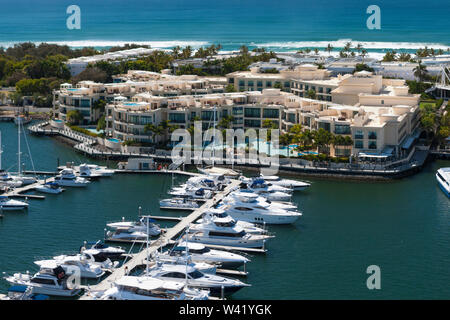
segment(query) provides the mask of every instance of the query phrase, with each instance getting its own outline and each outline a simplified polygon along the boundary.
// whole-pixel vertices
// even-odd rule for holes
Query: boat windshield
[[[199,278],[203,277],[203,273],[199,272],[201,271],[196,270],[195,271],[188,273],[189,277],[192,279],[199,279]]]

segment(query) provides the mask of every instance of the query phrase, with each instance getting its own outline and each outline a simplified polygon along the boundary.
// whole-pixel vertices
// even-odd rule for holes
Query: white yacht
[[[159,205],[160,203],[160,209],[173,210],[195,210],[199,208],[199,204],[194,200],[192,200],[185,198],[168,198],[170,199],[166,199],[160,200]]]
[[[72,297],[77,295],[82,291],[77,287],[72,288],[68,283],[68,277],[65,273],[64,269],[60,267],[53,269],[41,269],[39,272],[32,276],[28,274],[16,273],[12,276],[8,276],[3,279],[12,285],[21,285],[31,287],[34,294],[42,294],[52,296],[57,296]]]
[[[87,179],[79,177],[76,176],[74,170],[72,169],[63,169],[60,173],[60,174],[55,177],[54,182],[60,186],[71,187],[85,187],[91,182],[87,180]]]
[[[89,165],[83,164],[78,167],[78,175],[83,178],[93,179],[97,179],[103,176],[99,173],[94,170],[90,170],[92,169],[88,166]]]
[[[190,266],[170,264],[161,264],[149,270],[148,276],[167,281],[185,281],[188,286],[195,288],[209,290],[212,296],[220,296],[223,288],[224,295],[229,295],[241,289],[241,288],[251,286],[238,280],[210,274],[205,274],[198,270]]]
[[[89,261],[89,258],[84,255],[79,254],[74,256],[67,256],[65,255],[57,256],[52,259],[35,261],[34,263],[42,269],[54,269],[61,265],[67,275],[69,275],[73,273],[75,269],[79,271],[81,278],[92,279],[96,279],[101,277],[106,273],[98,263],[93,263]]]
[[[265,181],[272,184],[272,185],[276,185],[295,190],[303,190],[311,186],[309,185],[311,184],[304,182],[291,179],[281,179],[280,177],[276,176],[266,176],[261,174],[261,178]]]
[[[114,230],[106,232],[106,239],[110,241],[118,240],[119,241],[146,241],[148,237],[147,238],[147,233],[138,231],[133,231],[133,232],[128,229],[124,229],[118,228]]]
[[[163,255],[173,257],[186,256],[186,252],[188,254],[193,262],[200,262],[211,263],[219,265],[224,268],[237,268],[250,261],[249,259],[242,255],[221,250],[211,249],[200,243],[193,243],[184,241],[180,241],[174,248],[158,256],[162,257]]]
[[[47,183],[40,185],[35,188],[36,191],[49,194],[59,194],[63,192],[64,190],[64,189],[60,187],[57,183],[53,182],[47,182]]]
[[[10,199],[6,196],[0,196],[0,212],[1,210],[5,211],[22,210],[27,209],[29,205],[28,203],[21,201]]]
[[[275,191],[271,189],[257,189],[243,188],[241,187],[240,191],[243,192],[252,193],[257,194],[265,198],[270,201],[276,201],[289,202],[291,199],[291,194],[283,192],[277,191]]]
[[[261,202],[257,201],[258,197],[247,197],[240,195],[243,193],[236,193],[234,197],[224,200],[224,205],[220,206],[219,208],[225,211],[235,219],[253,223],[264,224],[289,224],[293,223],[302,215],[300,212],[291,210],[286,210],[276,206],[273,206],[272,203]]]
[[[107,177],[111,176],[115,174],[115,170],[114,169],[110,169],[105,166],[101,166],[94,164],[83,164],[78,167],[78,170],[81,174],[81,167],[83,166],[88,168],[91,172],[101,176],[103,177]]]
[[[114,282],[113,287],[102,292],[88,292],[88,295],[97,300],[207,300],[209,296],[209,291],[194,289],[187,287],[183,279],[178,279],[175,281],[160,280],[152,277],[144,276],[139,277],[135,276],[124,276]]]
[[[251,234],[247,233],[244,229],[236,225],[231,226],[227,224],[222,226],[217,224],[210,220],[211,221],[205,221],[200,224],[196,224],[192,231],[189,227],[188,234],[184,236],[190,242],[196,242],[206,244],[218,245],[234,247],[257,248],[265,247],[264,246],[265,241],[274,237],[269,235]]]
[[[157,253],[156,253],[154,257],[154,261],[149,261],[149,268],[157,264],[172,264],[188,266],[195,268],[204,273],[211,274],[216,274],[217,265],[211,263],[203,262],[194,262],[189,255],[173,256]]]
[[[158,236],[161,232],[161,228],[156,224],[154,222],[149,216],[140,216],[140,219],[137,221],[125,221],[125,218],[123,217],[121,222],[109,223],[107,225],[108,228],[126,230],[129,232],[141,232],[146,234],[148,230],[149,236]]]
[[[270,191],[281,192],[290,194],[293,190],[291,188],[273,184],[265,181],[264,179],[258,178],[253,179],[251,178],[241,178],[242,183],[243,182],[244,186],[242,186],[257,191],[262,190],[266,191]]]
[[[126,252],[125,250],[120,247],[109,246],[105,244],[100,240],[96,242],[85,242],[83,246],[80,249],[80,253],[85,253],[89,254],[93,256],[95,261],[100,262],[106,261],[108,259],[114,260],[121,259]]]
[[[21,180],[18,180],[16,179],[7,172],[3,170],[0,170],[0,184],[12,188],[21,187],[23,184]]]
[[[18,285],[14,285],[14,286],[9,287],[7,295],[4,295],[0,294],[0,300],[48,300],[50,296],[40,294],[36,294],[32,293],[32,288],[26,286]]]
[[[179,188],[173,188],[168,194],[173,195],[179,197],[185,197],[200,200],[205,200],[210,199],[212,198],[214,193],[210,190],[207,190],[203,188],[177,187]]]
[[[437,171],[436,176],[436,178],[441,189],[449,198],[450,196],[450,167],[445,167],[447,168],[441,168]]]
[[[231,202],[237,200],[242,202],[251,203],[258,203],[263,206],[267,207],[270,209],[279,209],[291,211],[298,211],[298,206],[292,202],[288,201],[271,201],[266,198],[255,193],[249,192],[233,192],[223,199],[223,203]]]
[[[212,175],[204,176],[197,176],[189,178],[186,182],[186,184],[181,186],[182,188],[188,187],[203,188],[207,190],[215,191],[219,191],[224,189],[229,182],[229,179],[225,178],[223,175],[213,174]]]
[[[210,167],[205,167],[203,168],[197,167],[197,170],[202,173],[208,175],[215,174],[219,174],[224,176],[227,178],[236,179],[242,174],[236,170],[224,168],[219,167],[209,166]]]
[[[253,223],[241,220],[236,220],[231,216],[224,210],[220,207],[215,209],[210,209],[203,214],[201,219],[197,220],[195,224],[191,224],[190,227],[191,230],[198,230],[201,224],[210,222],[222,227],[229,227],[238,226],[242,228],[246,233],[253,234],[267,234],[267,230],[264,229],[257,226]]]

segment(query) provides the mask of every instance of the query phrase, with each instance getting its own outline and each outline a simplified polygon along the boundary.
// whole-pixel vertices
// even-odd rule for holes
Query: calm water
[[[268,244],[269,253],[265,256],[255,255],[248,267],[250,274],[247,280],[252,286],[237,293],[233,298],[250,299],[329,299],[396,298],[400,299],[419,298],[450,298],[449,276],[450,264],[450,201],[440,190],[436,184],[434,174],[438,167],[450,166],[450,162],[438,161],[430,164],[419,174],[407,179],[386,183],[366,183],[339,181],[313,180],[310,190],[296,194],[294,199],[305,214],[295,225],[269,228],[278,236]],[[32,200],[28,213],[5,213],[5,218],[0,223],[0,271],[37,271],[32,261],[45,257],[76,251],[85,239],[94,240],[102,238],[105,223],[122,217],[135,218],[138,206],[155,214],[167,214],[158,210],[158,201],[171,185],[170,176],[154,175],[117,175],[112,178],[93,183],[85,189],[71,189],[58,196],[48,195],[45,200]],[[68,161],[83,161],[80,156],[65,145],[50,138],[28,136],[35,166],[41,170],[54,170],[59,157],[61,163]],[[8,123],[0,123],[4,150],[3,159],[4,168],[12,167],[16,160],[16,126]],[[382,275],[381,282],[382,289],[376,292],[366,289],[366,267],[374,264],[380,266]],[[8,285],[1,279],[0,291],[6,290]],[[25,158],[26,168],[30,166],[29,159]],[[183,178],[177,178],[176,183],[182,182]]]
[[[184,45],[190,44],[196,47],[210,43],[221,43],[225,50],[236,49],[241,45],[262,46],[278,50],[284,49],[289,50],[307,47],[323,47],[332,40],[334,47],[343,47],[347,39],[364,43],[365,48],[372,50],[390,48],[414,48],[423,47],[425,43],[432,44],[437,49],[437,44],[450,45],[448,37],[450,30],[448,19],[450,12],[450,2],[441,0],[429,0],[425,2],[416,0],[379,0],[375,2],[381,9],[381,30],[368,30],[365,23],[369,15],[365,13],[368,6],[375,3],[370,0],[318,0],[314,1],[300,0],[217,0],[213,1],[201,0],[94,0],[17,0],[13,2],[0,0],[0,44],[6,46],[22,41],[54,41],[68,43],[77,46],[89,45],[98,46],[107,46],[134,41],[144,42],[155,47],[170,48],[177,44]],[[74,3],[81,8],[81,30],[68,30],[66,26],[66,8]],[[316,41],[326,42],[321,44]]]

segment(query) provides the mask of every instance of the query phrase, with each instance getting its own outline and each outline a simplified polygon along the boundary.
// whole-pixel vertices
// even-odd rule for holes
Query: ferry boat
[[[207,300],[209,296],[209,292],[207,291],[189,288],[179,278],[173,281],[162,280],[146,276],[124,276],[114,282],[113,287],[104,291],[96,292],[88,292],[88,295],[97,300]]]
[[[436,178],[441,189],[449,198],[450,196],[450,167],[445,167],[447,168],[441,168],[437,171],[436,176]]]

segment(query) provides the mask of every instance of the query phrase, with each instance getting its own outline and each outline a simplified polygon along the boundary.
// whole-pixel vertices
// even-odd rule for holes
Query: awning
[[[402,145],[402,149],[409,149],[412,145],[414,143],[415,139],[414,137],[410,137],[405,140],[405,141]]]

